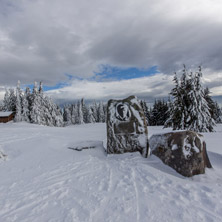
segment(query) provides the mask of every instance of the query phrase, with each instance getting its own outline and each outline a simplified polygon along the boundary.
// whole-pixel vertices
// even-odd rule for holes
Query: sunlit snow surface
[[[102,146],[106,138],[106,129],[105,124],[91,124],[62,128],[48,127],[22,123],[0,124],[0,151],[8,155],[5,161],[0,158],[0,222],[68,222],[85,221],[100,222],[111,221],[115,222],[166,221],[222,221],[222,125],[218,126],[215,133],[205,133],[204,135],[213,169],[207,169],[205,175],[199,175],[192,178],[185,178],[164,164],[156,157],[152,156],[147,159],[143,158],[139,153],[106,156]],[[160,127],[149,127],[149,137],[153,134],[169,132],[170,128],[164,130]],[[97,148],[75,152],[67,147],[95,146]]]

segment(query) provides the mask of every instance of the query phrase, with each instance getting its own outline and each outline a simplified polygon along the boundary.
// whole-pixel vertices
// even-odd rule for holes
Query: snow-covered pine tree
[[[49,97],[43,95],[43,93],[40,93],[41,103],[40,101],[41,107],[41,124],[44,125],[50,126],[54,126],[55,123],[54,122],[52,115],[54,114],[53,111],[53,103]],[[40,89],[39,93],[41,91]]]
[[[202,71],[200,66],[199,70],[195,73],[190,72],[189,76],[184,65],[184,70],[180,82],[178,81],[176,74],[174,78],[175,87],[172,89],[170,94],[173,96],[173,101],[170,110],[170,118],[166,121],[165,127],[172,126],[174,130],[181,129],[186,129],[201,132],[212,132],[215,124],[214,120],[211,116],[209,107],[205,98],[204,97],[204,89],[202,85]]]
[[[169,117],[168,112],[168,107],[167,103],[163,100],[155,100],[155,102],[153,106],[152,113],[152,125],[164,125],[166,121]]]
[[[61,110],[59,106],[53,103],[53,107],[55,115],[53,116],[54,122],[54,126],[60,127],[64,126],[63,116],[62,115]]]
[[[14,89],[10,88],[9,91],[9,98],[8,103],[9,101],[8,106],[8,111],[12,111],[15,112],[16,110],[16,97]]]
[[[46,125],[50,126],[54,125],[52,119],[53,118],[49,116],[51,116],[50,107],[53,103],[52,102],[48,97],[44,95],[43,90],[43,85],[41,81],[39,84],[38,94],[40,107],[39,108],[40,115],[41,121],[40,125],[41,124],[42,125]]]
[[[93,114],[93,109],[90,105],[88,108],[88,117],[87,122],[90,123],[95,123],[96,122]]]
[[[103,107],[104,117],[104,122],[108,121],[107,120],[107,104],[105,103],[103,103]]]
[[[217,102],[212,99],[210,95],[210,91],[208,87],[204,89],[204,97],[207,102],[211,116],[215,121],[217,123],[222,123],[222,115],[221,110]]]
[[[77,105],[76,104],[72,104],[70,108],[71,112],[71,120],[72,124],[75,124],[73,125],[78,124],[79,124],[78,118],[78,114]]]
[[[89,112],[88,108],[85,103],[84,99],[82,97],[81,102],[81,104],[83,116],[83,121],[84,123],[88,123],[88,117],[89,113],[87,112]]]
[[[182,100],[181,89],[179,81],[177,75],[176,71],[173,79],[175,86],[171,91],[170,94],[173,98],[173,100],[170,107],[169,108],[169,117],[165,123],[164,127],[172,127],[174,131],[175,130],[180,129],[184,129],[184,116],[183,109],[184,111]]]
[[[5,90],[5,93],[3,103],[3,107],[4,111],[9,111],[10,110],[9,103],[10,105],[9,100],[9,92],[6,88]]]
[[[20,88],[20,81],[18,81],[16,89],[16,112],[14,120],[16,122],[21,122],[23,120],[22,113],[23,108],[22,105],[23,101],[22,103],[23,97],[22,90]]]
[[[220,123],[222,123],[222,110],[219,106],[217,102],[214,102],[215,106],[214,104],[215,108],[215,110],[213,116],[214,119],[217,124]]]
[[[84,124],[83,113],[82,109],[82,105],[81,101],[78,101],[77,104],[78,120],[78,124]]]
[[[193,75],[192,80],[191,91],[189,94],[190,99],[189,114],[191,118],[190,124],[188,129],[200,132],[212,132],[215,125],[215,122],[210,113],[210,109],[206,100],[204,97],[204,89],[202,85],[202,70],[200,65],[198,71],[194,74]]]
[[[28,122],[30,122],[30,89],[27,87],[24,94],[22,101],[22,120]]]
[[[30,118],[30,120],[31,123],[40,124],[41,126],[42,122],[42,118],[41,113],[42,115],[41,108],[41,102],[39,94],[39,91],[37,87],[37,82],[34,83],[34,84],[31,100]]]
[[[98,118],[98,122],[105,122],[105,115],[103,107],[103,103],[101,101],[99,104],[97,113],[99,114],[97,114]]]
[[[64,108],[63,116],[64,124],[67,126],[72,124],[72,119],[71,110],[71,106],[69,105],[65,105]]]
[[[93,115],[95,122],[98,122],[98,106],[96,102],[94,101],[91,107],[93,114]]]

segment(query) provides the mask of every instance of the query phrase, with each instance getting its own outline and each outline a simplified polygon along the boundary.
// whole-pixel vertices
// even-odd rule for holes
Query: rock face
[[[148,132],[144,114],[139,102],[135,96],[131,96],[123,100],[109,100],[107,108],[107,154],[118,154],[128,152],[134,152],[139,151],[144,157],[148,157],[149,153]]]
[[[154,135],[150,138],[150,146],[152,153],[158,157],[167,165],[168,165],[184,176],[189,177],[194,175],[201,174],[205,173],[205,167],[212,168],[212,166],[209,160],[206,149],[206,144],[203,140],[203,136],[195,132],[189,131],[183,131],[179,132],[175,132],[169,133],[164,134]]]

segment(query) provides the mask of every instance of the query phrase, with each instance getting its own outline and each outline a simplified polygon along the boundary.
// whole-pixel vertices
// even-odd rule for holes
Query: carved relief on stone
[[[138,151],[145,157],[149,156],[148,132],[144,114],[139,102],[135,96],[132,96],[122,100],[111,100],[108,102],[107,113],[107,154],[116,153],[134,152]]]

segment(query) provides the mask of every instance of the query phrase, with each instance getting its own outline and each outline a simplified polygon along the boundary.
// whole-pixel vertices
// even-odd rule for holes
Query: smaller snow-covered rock
[[[154,135],[150,138],[150,146],[152,153],[158,157],[167,165],[168,165],[184,176],[189,177],[194,175],[201,174],[205,173],[205,167],[212,168],[211,164],[208,157],[206,149],[206,144],[204,140],[202,135],[192,131],[182,131],[178,132],[173,132],[164,134]]]
[[[109,154],[130,152],[134,152],[139,151],[145,158],[149,155],[148,132],[144,113],[140,104],[135,96],[131,96],[127,98],[122,100],[109,100],[107,108],[107,153]]]

